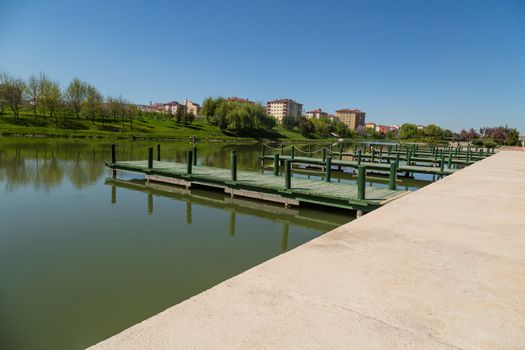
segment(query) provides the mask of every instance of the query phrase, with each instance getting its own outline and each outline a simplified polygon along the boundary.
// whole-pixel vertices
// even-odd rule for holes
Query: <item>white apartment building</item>
[[[267,102],[267,113],[276,118],[280,124],[285,116],[290,116],[298,118],[302,115],[302,111],[303,105],[297,102],[290,99],[280,99]]]

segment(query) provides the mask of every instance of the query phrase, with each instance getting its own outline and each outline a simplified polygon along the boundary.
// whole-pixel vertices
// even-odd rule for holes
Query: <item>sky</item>
[[[291,98],[304,104],[305,110],[320,108],[331,113],[340,108],[357,108],[366,112],[366,120],[383,124],[398,124],[409,122],[426,125],[432,123],[458,131],[462,128],[503,125],[515,126],[525,135],[525,0],[428,0],[310,1],[264,0],[120,1],[0,0],[0,70],[24,78],[42,71],[65,86],[75,76],[93,84],[104,94],[123,97],[135,103],[164,102],[188,98],[198,103],[208,96],[236,96],[262,102],[278,98]]]

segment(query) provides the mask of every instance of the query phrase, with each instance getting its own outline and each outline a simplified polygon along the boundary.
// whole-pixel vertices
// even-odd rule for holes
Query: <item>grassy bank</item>
[[[271,129],[247,130],[240,132],[221,130],[216,126],[209,124],[205,120],[198,118],[191,124],[186,126],[169,119],[144,117],[135,119],[131,127],[128,121],[123,125],[119,120],[115,121],[111,118],[97,119],[93,122],[83,118],[78,119],[71,117],[45,118],[41,116],[35,117],[31,112],[22,112],[17,120],[13,116],[6,114],[0,115],[0,135],[5,136],[48,137],[83,138],[135,139],[146,139],[187,140],[194,135],[198,140],[243,142],[265,140],[294,141],[322,141],[318,139],[309,139],[296,132],[284,130],[281,126]]]

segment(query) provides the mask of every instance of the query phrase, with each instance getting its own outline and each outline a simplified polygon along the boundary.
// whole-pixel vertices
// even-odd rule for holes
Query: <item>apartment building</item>
[[[276,118],[278,122],[282,122],[282,119],[286,116],[290,116],[298,118],[302,115],[302,111],[303,105],[297,102],[290,99],[280,99],[267,102],[267,113],[272,116]]]
[[[365,115],[366,113],[357,109],[341,109],[336,111],[336,117],[343,123],[347,125],[350,129],[355,130],[360,126],[365,127]]]

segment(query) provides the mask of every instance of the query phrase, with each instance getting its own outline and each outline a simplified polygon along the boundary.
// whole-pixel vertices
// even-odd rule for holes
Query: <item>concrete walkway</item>
[[[97,345],[92,349],[427,349],[525,349],[525,152],[509,152],[503,151],[442,180],[397,200],[348,224],[340,227],[298,248],[253,268],[155,316]]]

